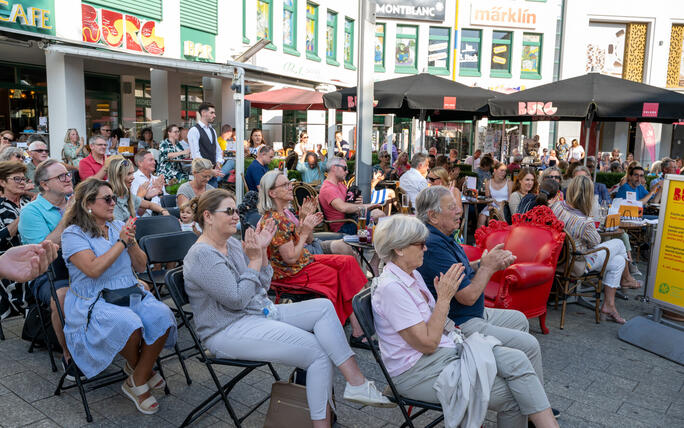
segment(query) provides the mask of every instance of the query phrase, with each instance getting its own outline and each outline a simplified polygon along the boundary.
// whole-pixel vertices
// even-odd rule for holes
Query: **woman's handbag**
[[[281,381],[277,381],[272,384],[272,388],[268,412],[264,424],[264,428],[273,428],[298,427],[307,428],[313,426],[311,420],[306,395],[306,387],[289,382]]]
[[[94,306],[101,297],[108,303],[124,307],[130,305],[131,300],[131,296],[140,296],[140,300],[144,297],[144,293],[139,285],[133,285],[129,287],[118,289],[111,289],[103,288],[98,294],[96,299],[88,308],[86,328],[88,327]]]

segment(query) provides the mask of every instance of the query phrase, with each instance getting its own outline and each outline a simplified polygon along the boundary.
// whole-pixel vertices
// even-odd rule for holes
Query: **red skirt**
[[[352,305],[352,299],[363,287],[368,280],[353,256],[345,255],[314,255],[314,261],[305,267],[295,275],[274,280],[274,282],[308,289],[327,297],[333,304],[339,319],[343,325],[353,312]]]

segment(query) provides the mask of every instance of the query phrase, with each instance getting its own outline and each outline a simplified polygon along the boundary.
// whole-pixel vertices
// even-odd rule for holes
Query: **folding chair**
[[[381,358],[379,350],[371,338],[375,333],[375,329],[371,301],[371,289],[364,289],[354,297],[352,303],[354,313],[356,316],[362,329],[363,333],[371,347],[371,351],[383,374],[393,395],[387,397],[397,404],[403,414],[405,421],[400,428],[409,427],[414,428],[413,420],[429,410],[437,411],[441,413],[442,409],[440,403],[431,403],[407,398],[400,395],[397,390]],[[435,426],[443,420],[443,413],[426,426],[426,428],[430,428]],[[407,412],[406,406],[417,407],[421,409],[413,415],[410,408]]]
[[[108,373],[104,372],[92,378],[83,380],[79,376],[75,376],[75,382],[71,385],[63,386],[68,372],[73,368],[78,368],[72,358],[64,373],[61,377],[54,394],[58,396],[64,391],[74,388],[78,388],[79,392],[86,415],[87,422],[92,422],[93,420],[87,400],[86,393],[117,382],[123,382],[128,376],[124,373],[123,369]],[[68,272],[65,262],[60,254],[52,265],[48,271],[48,278],[52,297],[55,301],[62,329],[65,323],[65,318],[63,310],[59,302],[54,284],[59,277],[56,273],[63,269]],[[157,369],[162,378],[166,379],[162,367],[161,360],[157,357]],[[169,395],[169,389],[166,385],[164,394]]]
[[[215,384],[217,390],[190,412],[181,426],[187,426],[209,410],[220,401],[223,402],[236,427],[240,428],[243,421],[270,398],[270,394],[250,409],[244,416],[238,417],[228,399],[230,393],[237,383],[255,369],[267,365],[276,381],[281,380],[270,362],[227,359],[214,357],[208,355],[194,329],[182,308],[190,302],[185,291],[182,267],[168,271],[166,277],[166,285],[177,308],[182,319],[182,323],[188,330],[199,353],[198,359],[205,364],[210,375]],[[242,368],[243,370],[223,385],[220,381],[212,365],[222,365]]]
[[[152,270],[152,265],[156,264],[177,263],[182,263],[185,256],[197,239],[197,235],[193,232],[187,231],[185,232],[175,232],[150,235],[142,237],[139,244],[141,248],[147,255],[147,259],[146,273],[148,278],[151,278],[153,287],[160,301],[161,297],[160,287],[165,284],[164,279],[167,273],[167,269]],[[192,381],[187,370],[184,360],[192,355],[184,356],[184,353],[194,348],[194,346],[187,348],[181,350],[177,343],[174,348],[174,352],[167,354],[159,359],[164,360],[175,355],[178,359],[185,375],[187,384],[190,385]],[[177,308],[176,313],[183,308]]]
[[[140,241],[140,239],[144,236],[163,233],[176,232],[180,232],[181,228],[180,223],[176,217],[172,216],[149,216],[139,218],[136,222],[136,240]]]
[[[164,208],[178,207],[177,206],[177,196],[175,195],[161,195],[160,198],[160,205]]]

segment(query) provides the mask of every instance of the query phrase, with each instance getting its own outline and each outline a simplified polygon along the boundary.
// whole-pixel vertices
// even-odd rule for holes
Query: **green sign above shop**
[[[215,49],[215,35],[183,26],[181,26],[181,54],[184,59],[193,61],[210,62],[215,62],[215,57],[214,51]]]
[[[54,17],[54,0],[0,0],[0,28],[5,28],[49,35],[55,35]]]

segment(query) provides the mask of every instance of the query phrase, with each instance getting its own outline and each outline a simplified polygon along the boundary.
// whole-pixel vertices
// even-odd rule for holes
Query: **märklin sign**
[[[495,1],[484,1],[480,0],[471,4],[470,24],[473,25],[485,26],[533,29],[537,27],[537,12],[527,7],[529,5],[520,3]]]

